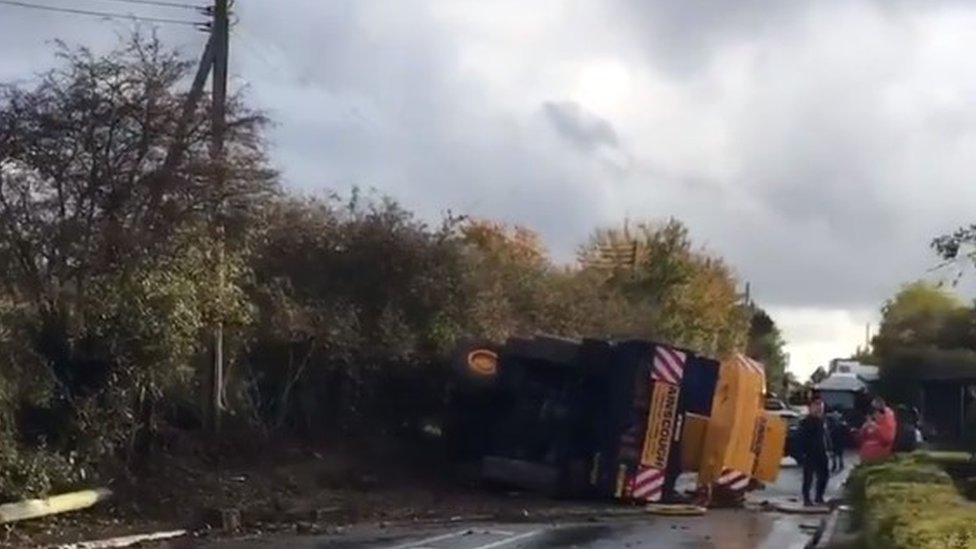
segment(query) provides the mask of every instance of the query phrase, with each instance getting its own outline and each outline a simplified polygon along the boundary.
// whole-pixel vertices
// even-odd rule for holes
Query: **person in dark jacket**
[[[829,466],[831,449],[830,438],[824,415],[824,404],[822,400],[816,399],[810,403],[808,415],[802,419],[799,425],[797,441],[802,455],[803,476],[802,489],[804,505],[809,506],[814,504],[823,505],[826,488],[829,476]],[[810,492],[815,477],[816,483],[815,499],[811,501]]]
[[[830,470],[832,473],[844,470],[844,453],[849,444],[850,432],[850,428],[841,413],[834,411],[827,415],[827,424],[829,432],[831,451]]]

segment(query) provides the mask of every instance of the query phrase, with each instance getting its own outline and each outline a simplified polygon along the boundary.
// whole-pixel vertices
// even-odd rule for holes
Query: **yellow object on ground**
[[[708,484],[716,482],[729,471],[736,471],[749,475],[753,472],[756,456],[752,450],[757,421],[762,414],[763,395],[765,382],[762,365],[742,355],[736,355],[721,362],[718,382],[713,400],[711,415],[704,442],[698,473],[699,484]]]
[[[644,507],[647,512],[657,515],[676,516],[699,516],[705,514],[706,508],[701,506],[688,504],[650,504]]]
[[[111,496],[111,491],[107,489],[95,489],[93,490],[85,490],[58,495],[42,499],[33,499],[0,505],[0,524],[8,523],[61,513],[85,509]]]

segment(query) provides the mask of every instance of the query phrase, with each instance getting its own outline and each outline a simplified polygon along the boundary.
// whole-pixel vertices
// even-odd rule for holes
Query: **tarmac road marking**
[[[516,532],[505,530],[486,530],[482,532],[490,535],[511,536],[516,535]]]
[[[490,549],[505,546],[520,540],[528,538],[539,534],[542,530],[534,530],[509,537],[505,539],[472,548],[473,549]]]
[[[435,536],[405,543],[388,548],[389,549],[423,549],[423,546],[433,543],[463,536],[467,534],[471,530],[461,530],[454,532]]]
[[[405,543],[388,548],[389,549],[437,549],[429,546],[431,544],[464,536],[471,535],[510,536],[500,545],[496,545],[500,542],[492,542],[487,545],[476,547],[472,549],[484,549],[488,548],[499,547],[505,544],[527,536],[508,530],[482,529],[466,529],[454,532],[443,534]],[[538,532],[531,532],[534,534]]]

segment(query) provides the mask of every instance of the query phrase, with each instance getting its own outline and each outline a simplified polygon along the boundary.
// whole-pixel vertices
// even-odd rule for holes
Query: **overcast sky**
[[[306,190],[370,187],[397,198],[428,218],[449,210],[499,218],[538,229],[556,257],[566,258],[594,227],[630,218],[679,218],[690,226],[695,239],[729,260],[786,332],[794,371],[803,376],[831,358],[852,352],[882,301],[904,282],[924,275],[936,263],[927,246],[933,236],[976,219],[976,169],[976,3],[947,0],[822,0],[814,3],[767,0],[240,0],[231,48],[233,85],[247,87],[254,102],[276,119],[274,158],[290,187]],[[129,24],[0,5],[0,80],[25,78],[51,64],[50,39],[59,38],[100,49],[109,48]],[[120,0],[25,0],[31,3],[194,19],[193,11],[139,6]],[[205,37],[191,27],[164,25],[160,35],[195,56]]]

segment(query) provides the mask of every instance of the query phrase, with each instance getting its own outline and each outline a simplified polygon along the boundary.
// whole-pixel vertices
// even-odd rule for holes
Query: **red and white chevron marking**
[[[665,471],[658,469],[645,467],[641,467],[633,481],[632,497],[637,500],[652,501],[659,501],[662,497],[665,480]]]
[[[653,380],[668,383],[674,385],[679,385],[683,377],[686,360],[686,354],[680,351],[663,346],[657,346],[654,353],[651,376]]]
[[[716,484],[724,488],[735,491],[740,491],[744,490],[748,487],[750,478],[744,473],[730,469],[724,469]]]
[[[736,356],[736,360],[740,367],[741,367],[764,376],[765,373],[763,364],[744,355],[738,354]]]

